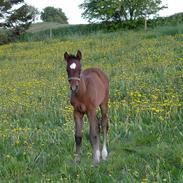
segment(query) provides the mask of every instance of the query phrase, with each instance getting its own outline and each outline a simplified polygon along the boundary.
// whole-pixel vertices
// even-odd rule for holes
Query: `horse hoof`
[[[100,160],[98,160],[94,159],[93,162],[94,166],[97,166],[99,164]]]
[[[79,164],[80,162],[80,158],[77,154],[75,157],[75,163]]]
[[[94,164],[98,164],[100,161],[100,152],[101,151],[97,150],[94,155],[93,160]]]

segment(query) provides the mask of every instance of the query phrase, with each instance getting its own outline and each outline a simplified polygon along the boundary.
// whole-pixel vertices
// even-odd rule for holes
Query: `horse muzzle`
[[[76,77],[71,77],[69,78],[68,79],[68,80],[70,84],[70,90],[75,93],[77,93],[79,89],[79,86],[80,78]]]
[[[79,86],[77,85],[71,85],[70,88],[71,91],[75,93],[77,93],[79,89]]]

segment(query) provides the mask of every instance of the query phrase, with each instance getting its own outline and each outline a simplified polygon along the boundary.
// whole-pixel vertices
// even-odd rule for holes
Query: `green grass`
[[[178,24],[176,25],[169,25],[159,26],[153,29],[154,34],[156,34],[156,36],[169,35],[173,35],[171,36],[178,34],[183,34],[183,24]]]
[[[183,182],[183,99],[183,34],[171,36],[167,35],[161,36],[149,36],[154,33],[149,33],[126,31],[120,31],[113,33],[99,33],[90,35],[69,37],[65,40],[55,40],[35,42],[28,42],[5,45],[0,47],[0,159],[0,182],[102,182],[122,182],[126,183],[137,182],[147,183],[156,182],[160,183],[167,182],[174,182],[179,183]],[[102,161],[98,166],[94,167],[92,161],[91,149],[88,139],[88,123],[85,117],[84,124],[81,164],[74,164],[74,126],[71,108],[68,97],[69,90],[63,57],[65,51],[74,53],[79,49],[83,52],[83,58],[82,63],[83,69],[89,67],[100,67],[108,74],[110,81],[110,88],[109,117],[110,121],[109,136],[109,156],[107,161]]]
[[[34,33],[47,30],[50,29],[54,29],[67,26],[70,26],[66,24],[62,24],[54,22],[44,22],[40,23],[36,23],[32,24],[28,30],[27,31],[27,32]]]
[[[101,24],[90,24],[72,25],[65,25],[56,23],[52,23],[44,22],[46,23],[41,23],[33,24],[27,32],[21,35],[18,39],[18,40],[23,41],[41,41],[53,39],[58,39],[65,40],[69,38],[70,37],[75,37],[83,35],[88,35],[92,33],[98,33],[98,32],[106,29],[105,25]]]
[[[137,25],[133,27],[133,24],[128,23],[127,21],[126,26],[122,24],[96,24],[70,25],[66,25],[55,23],[50,23],[52,22],[48,23],[41,23],[33,24],[28,31],[19,37],[20,42],[21,41],[41,41],[53,39],[67,40],[69,38],[73,37],[77,37],[83,35],[97,34],[100,32],[106,33],[109,32],[113,32],[122,30],[124,31],[128,31],[128,29],[134,29],[137,31],[142,30],[143,32],[143,26],[137,23],[136,22]],[[176,25],[172,25],[152,26],[150,22],[149,21],[147,35],[151,38],[159,37],[168,35],[172,35],[173,36],[179,34],[183,34],[183,24],[181,23],[177,23]]]

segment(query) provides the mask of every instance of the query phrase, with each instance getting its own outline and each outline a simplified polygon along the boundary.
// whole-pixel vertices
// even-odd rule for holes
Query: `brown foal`
[[[106,144],[107,144],[108,122],[108,108],[109,86],[109,82],[107,77],[104,72],[97,68],[90,68],[85,70],[81,73],[81,65],[80,61],[82,57],[81,51],[80,53],[79,49],[76,55],[77,56],[69,54],[65,51],[64,58],[67,62],[67,67],[68,79],[70,86],[71,92],[71,96],[70,101],[72,106],[74,110],[73,112],[75,124],[75,132],[76,154],[76,162],[80,162],[80,148],[82,140],[82,135],[83,117],[85,113],[88,118],[90,126],[89,134],[90,138],[90,142],[92,146],[93,152],[93,159],[94,163],[98,163],[100,160],[99,134],[99,130],[96,115],[96,110],[98,106],[100,106],[102,119],[101,123],[103,134],[103,138],[102,159],[106,159],[108,154]]]

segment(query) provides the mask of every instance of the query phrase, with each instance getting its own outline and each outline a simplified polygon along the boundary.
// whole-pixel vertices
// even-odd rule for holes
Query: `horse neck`
[[[84,78],[81,76],[80,81],[79,87],[79,91],[78,91],[77,95],[83,97],[84,93],[85,95],[86,90],[86,86]]]

